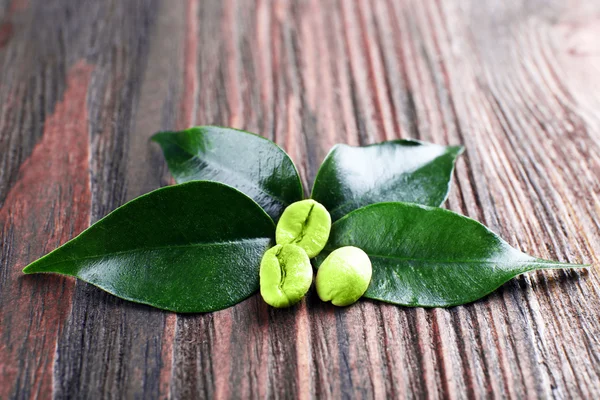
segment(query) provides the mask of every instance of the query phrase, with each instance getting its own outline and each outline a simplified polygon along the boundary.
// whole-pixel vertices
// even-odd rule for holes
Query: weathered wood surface
[[[314,398],[600,398],[600,216],[600,5],[597,1],[483,0],[293,1],[261,0],[0,0],[0,399],[55,398]],[[256,296],[228,310],[204,315],[181,316],[122,301],[87,284],[53,276],[22,276],[20,268],[70,238],[123,202],[170,182],[160,150],[147,140],[153,132],[195,124],[220,124],[258,132],[282,145],[298,164],[305,184],[312,182],[320,162],[334,142],[364,143],[409,136],[444,144],[464,144],[468,150],[459,162],[448,207],[484,222],[518,248],[542,257],[594,264],[589,271],[534,272],[514,280],[481,302],[448,309],[403,308],[369,301],[341,309],[320,302],[313,292],[295,309],[271,310]]]

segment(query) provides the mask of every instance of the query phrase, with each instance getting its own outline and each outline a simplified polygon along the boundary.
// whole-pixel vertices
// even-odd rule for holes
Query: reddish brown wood
[[[8,21],[0,24],[0,48],[4,47],[8,42],[10,39],[12,35],[13,28],[11,23]]]
[[[600,289],[597,268],[600,238],[600,99],[600,6],[594,1],[330,0],[214,0],[46,1],[0,0],[0,398],[232,398],[600,398]],[[193,124],[220,124],[257,132],[282,144],[298,165],[307,191],[323,158],[334,143],[362,144],[407,136],[443,144],[464,144],[468,150],[458,163],[449,208],[482,221],[520,249],[542,257],[594,264],[589,271],[536,272],[515,279],[493,294],[474,304],[446,309],[404,308],[365,300],[344,310],[322,303],[312,291],[300,305],[288,310],[272,310],[256,296],[228,310],[208,314],[180,316],[123,301],[84,283],[51,276],[21,276],[20,269],[127,200],[172,182],[158,147],[147,140],[155,131],[184,128]]]
[[[0,214],[3,240],[3,260],[12,259],[11,264],[2,262],[2,306],[0,310],[0,336],[2,340],[0,347],[1,373],[0,398],[22,398],[44,396],[52,391],[52,375],[56,345],[71,307],[74,280],[56,276],[25,278],[20,269],[33,258],[43,255],[88,227],[91,203],[90,189],[86,99],[92,67],[84,62],[78,62],[68,71],[63,101],[56,104],[55,112],[46,119],[44,133],[41,140],[21,167],[18,179],[7,196]]]

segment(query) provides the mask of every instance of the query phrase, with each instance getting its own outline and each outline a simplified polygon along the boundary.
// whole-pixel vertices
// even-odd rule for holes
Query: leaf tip
[[[59,257],[62,251],[63,251],[63,247],[71,243],[72,240],[59,247],[37,259],[31,262],[22,269],[22,274],[49,273],[56,273],[69,275],[71,271],[67,268],[69,267],[67,261],[58,263],[56,258],[54,258],[58,253]],[[67,269],[63,269],[64,266]]]
[[[36,263],[37,262],[35,262],[26,266],[22,269],[22,273],[27,274],[32,274],[37,272],[34,267]]]
[[[456,157],[457,157],[464,153],[465,151],[465,146],[461,145],[458,145],[454,146],[450,146]]]
[[[155,142],[160,144],[161,142],[161,138],[167,134],[173,133],[171,132],[165,131],[161,131],[154,134],[150,137],[150,141]]]
[[[593,264],[581,263],[574,263],[555,261],[543,259],[537,259],[539,268],[550,269],[583,269],[587,270],[591,268]]]
[[[23,268],[22,271],[25,274],[31,274],[43,272],[51,272],[46,270],[44,266],[46,263],[42,261],[46,256],[43,257],[38,259],[32,262]]]

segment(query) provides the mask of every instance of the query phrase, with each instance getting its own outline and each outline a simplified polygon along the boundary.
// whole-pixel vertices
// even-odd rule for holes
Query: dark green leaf
[[[260,261],[264,252],[272,245],[275,227],[272,220],[254,201],[235,189],[216,182],[193,182],[162,188],[133,200],[112,212],[72,240],[26,267],[24,273],[51,272],[74,276],[99,287],[121,298],[177,312],[204,312],[222,309],[244,300],[258,290]]]
[[[160,144],[171,172],[178,183],[182,183],[195,180],[207,180],[221,182],[236,188],[255,200],[276,222],[286,206],[303,198],[303,189],[296,168],[287,154],[273,142],[257,135],[235,129],[210,126],[200,126],[177,132],[162,132],[153,136],[153,140]]]
[[[416,203],[431,206],[440,206],[445,200],[449,191],[455,160],[463,152],[463,147],[459,146],[448,147],[414,140],[394,140],[362,147],[354,147],[346,145],[338,145],[333,148],[322,164],[316,177],[311,197],[321,203],[330,211],[333,220],[337,220],[351,211],[367,205],[382,202],[393,202],[398,201]]]
[[[458,305],[474,301],[488,294],[515,276],[528,271],[547,268],[573,268],[582,266],[539,259],[525,254],[513,248],[483,225],[473,220],[447,210],[406,203],[380,203],[356,210],[333,224],[328,244],[317,258],[317,264],[321,263],[330,252],[340,247],[349,245],[359,247],[369,255],[373,266],[373,278],[364,297],[407,306],[440,307]]]

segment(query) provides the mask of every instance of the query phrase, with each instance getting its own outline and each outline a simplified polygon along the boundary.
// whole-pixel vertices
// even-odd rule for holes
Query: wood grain
[[[360,0],[356,1],[128,0],[0,0],[0,395],[2,399],[49,398],[451,398],[600,398],[600,285],[598,273],[600,225],[600,4],[592,1],[514,0]],[[210,314],[182,316],[123,301],[82,282],[51,276],[21,276],[20,269],[127,200],[172,182],[158,147],[147,140],[155,131],[181,128],[196,124],[219,124],[257,132],[282,144],[297,164],[308,189],[321,161],[334,143],[365,144],[387,139],[411,137],[443,144],[465,144],[467,151],[458,163],[453,190],[446,207],[484,222],[521,250],[541,257],[594,264],[590,271],[536,271],[513,280],[492,295],[473,304],[447,309],[402,308],[366,300],[344,310],[321,302],[313,291],[299,306],[285,310],[269,309],[257,295],[230,309]]]

